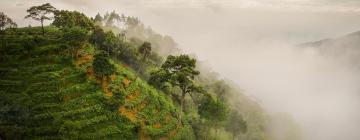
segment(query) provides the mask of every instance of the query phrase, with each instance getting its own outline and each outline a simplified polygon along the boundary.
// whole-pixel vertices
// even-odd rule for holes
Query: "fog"
[[[219,72],[222,76],[233,81],[243,90],[245,94],[256,98],[259,102],[269,113],[286,112],[293,116],[303,129],[305,140],[353,140],[360,139],[360,113],[359,109],[360,105],[359,88],[360,78],[358,65],[352,61],[348,53],[337,55],[332,55],[313,47],[300,47],[295,45],[310,41],[315,41],[326,38],[336,38],[360,30],[360,14],[356,13],[360,6],[358,2],[350,0],[339,2],[332,0],[324,0],[313,2],[309,0],[297,0],[292,2],[288,1],[272,0],[272,2],[258,0],[254,3],[244,0],[240,3],[219,3],[212,1],[188,2],[184,0],[175,2],[155,1],[148,2],[142,1],[132,1],[126,0],[122,1],[76,2],[64,0],[52,4],[56,7],[64,9],[76,9],[93,16],[98,12],[115,11],[138,17],[147,25],[152,27],[155,31],[172,36],[179,45],[178,47],[188,53],[196,54],[201,61],[207,61],[215,71]],[[12,3],[4,0],[0,3],[12,5],[6,8],[1,6],[5,13],[12,17],[22,25],[35,24],[23,19],[26,9],[31,5],[47,2],[45,1],[37,1],[31,2],[22,0]],[[331,51],[341,51],[341,46]]]

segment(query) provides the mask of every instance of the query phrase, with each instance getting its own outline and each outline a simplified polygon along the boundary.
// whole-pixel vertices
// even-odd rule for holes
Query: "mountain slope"
[[[67,52],[69,45],[61,40],[62,30],[48,26],[46,37],[38,36],[36,32],[42,32],[37,28],[20,28],[15,32],[9,31],[1,37],[0,74],[1,78],[0,83],[1,100],[0,105],[0,134],[7,139],[122,139],[168,139],[170,136],[176,138],[187,126],[177,126],[176,111],[170,99],[140,79],[136,77],[130,69],[118,62],[112,61],[116,67],[116,73],[112,75],[110,79],[102,82],[93,75],[91,66],[95,49],[90,43],[86,43],[78,49],[75,58]],[[36,39],[35,45],[27,45],[29,36]]]

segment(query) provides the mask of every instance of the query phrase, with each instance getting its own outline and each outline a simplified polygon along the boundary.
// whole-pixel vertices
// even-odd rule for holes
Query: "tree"
[[[221,126],[223,121],[224,122],[227,118],[229,113],[228,114],[228,109],[225,103],[221,100],[216,99],[216,100],[210,95],[209,94],[205,94],[202,99],[200,104],[198,108],[198,112],[201,117],[212,123],[212,124],[215,129],[215,138],[217,138],[218,134],[218,130]]]
[[[102,17],[98,12],[94,19],[95,24],[99,26],[103,26],[102,25],[103,18]]]
[[[95,26],[94,30],[90,38],[91,42],[97,46],[101,46],[105,41],[105,34],[104,30],[100,27],[99,26]]]
[[[101,46],[101,48],[105,50],[110,54],[112,54],[113,51],[115,47],[116,47],[118,42],[119,42],[118,39],[112,31],[109,31],[105,33],[105,39]]]
[[[117,21],[119,24],[122,20],[121,16],[114,11],[113,10],[110,14],[108,13],[107,12],[103,19],[105,22],[105,26],[110,27],[114,26],[114,21]]]
[[[119,46],[119,42],[120,42],[119,38],[111,31],[105,32],[104,31],[101,27],[97,26],[95,26],[95,28],[91,36],[91,42],[101,49],[109,53],[109,54],[113,54],[112,53],[116,47],[117,46]]]
[[[88,39],[87,30],[84,29],[79,27],[75,27],[73,28],[67,28],[64,33],[63,38],[64,41],[70,45],[70,52],[72,53],[72,57],[73,57],[78,47],[79,49]]]
[[[101,84],[103,83],[104,79],[104,78],[108,79],[108,77],[112,75],[115,71],[116,70],[114,65],[109,62],[108,57],[109,56],[106,52],[102,51],[100,52],[94,56],[95,60],[94,58],[93,64],[92,64],[95,76],[99,77],[101,80]]]
[[[216,94],[217,98],[223,100],[223,101],[227,99],[224,98],[227,97],[228,94],[229,96],[230,88],[225,82],[226,81],[220,80],[218,81],[217,81],[211,85],[211,87],[214,93]]]
[[[84,14],[77,11],[72,11],[63,10],[59,11],[55,11],[54,14],[54,20],[52,24],[53,25],[59,27],[65,28],[80,27],[89,30],[94,28],[94,24],[92,20],[90,19],[85,15]]]
[[[17,24],[10,18],[2,12],[0,12],[0,33],[2,32],[7,28],[16,28],[17,26]]]
[[[177,87],[180,88],[181,92],[180,99],[180,109],[178,117],[179,117],[179,123],[182,123],[182,115],[185,97],[187,94],[198,93],[202,92],[202,88],[196,84],[194,80],[195,76],[199,75],[200,73],[199,71],[195,70],[196,62],[196,60],[191,58],[187,55],[174,56],[170,55],[165,62],[161,67],[160,69],[151,73],[150,81],[156,85],[169,85],[173,87]]]
[[[246,133],[247,131],[247,124],[245,120],[243,120],[243,117],[235,110],[234,110],[230,113],[229,118],[225,126],[225,130],[231,132],[233,140],[235,140],[238,135],[242,133]]]
[[[147,57],[151,54],[151,43],[148,42],[144,42],[139,48],[139,50],[138,50],[140,54],[142,54],[143,57],[142,60],[145,61]]]
[[[27,18],[31,18],[33,19],[41,22],[42,32],[44,36],[45,34],[45,32],[43,24],[44,20],[50,20],[53,18],[48,15],[54,13],[56,10],[57,9],[48,3],[38,6],[33,6],[26,11],[30,14],[24,17]]]
[[[35,40],[33,36],[29,36],[27,34],[24,38],[23,45],[26,50],[29,60],[31,57],[31,52],[34,47],[36,44],[35,45]]]
[[[140,63],[139,66],[138,71],[139,73],[145,71],[143,70],[145,65],[146,65],[146,60],[149,56],[151,53],[151,43],[147,42],[145,42],[138,48],[138,52],[142,55],[142,62],[144,63]]]

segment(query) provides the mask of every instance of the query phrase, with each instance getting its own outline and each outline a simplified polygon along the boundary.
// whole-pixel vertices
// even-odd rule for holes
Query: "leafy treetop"
[[[41,23],[43,34],[44,35],[45,33],[43,25],[44,20],[51,20],[52,18],[53,17],[48,16],[56,11],[56,10],[57,9],[50,4],[51,3],[47,3],[39,6],[34,6],[30,7],[27,11],[29,14],[24,18],[31,18],[35,20],[40,21]]]
[[[143,56],[143,60],[145,60],[151,53],[151,43],[147,42],[145,42],[139,47],[139,51]]]
[[[92,65],[93,67],[94,73],[97,77],[101,78],[102,83],[105,77],[106,78],[107,78],[114,73],[115,73],[116,70],[114,65],[109,62],[108,57],[109,56],[106,52],[102,51],[101,51],[93,57],[95,57],[95,58]]]
[[[73,27],[77,26],[89,30],[94,28],[94,24],[92,20],[90,19],[85,15],[84,14],[77,11],[73,11],[61,10],[62,11],[57,11],[54,13],[55,17],[55,19],[53,23],[51,23],[55,26],[60,27]]]
[[[170,85],[174,87],[178,87],[181,89],[180,104],[180,110],[179,119],[180,123],[182,121],[182,117],[181,113],[183,110],[183,106],[186,94],[189,94],[197,92],[202,92],[202,88],[196,84],[194,80],[195,76],[199,75],[200,73],[199,71],[195,70],[196,64],[196,60],[192,58],[191,59],[188,55],[184,55],[176,56],[170,55],[165,62],[161,67],[160,69],[151,73],[150,81],[156,85]]]
[[[17,26],[17,24],[10,18],[2,12],[0,12],[0,32],[6,29],[7,28],[16,28]]]

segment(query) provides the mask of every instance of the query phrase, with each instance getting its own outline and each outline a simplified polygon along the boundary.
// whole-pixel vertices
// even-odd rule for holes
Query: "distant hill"
[[[333,58],[346,60],[346,62],[360,66],[360,64],[358,60],[360,60],[360,31],[356,31],[358,32],[351,33],[347,35],[336,38],[329,39],[325,39],[317,41],[304,43],[297,45],[300,47],[308,48],[309,47],[314,49],[318,49],[320,54],[323,55],[333,57]]]
[[[308,42],[300,44],[299,46],[316,47],[320,47],[318,48],[325,47],[333,47],[340,46],[349,48],[350,47],[355,47],[353,48],[359,47],[360,43],[360,31],[356,31],[358,32],[351,33],[347,35],[338,38],[330,39],[325,39],[317,41],[312,42]]]

